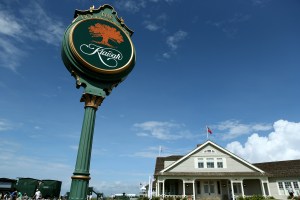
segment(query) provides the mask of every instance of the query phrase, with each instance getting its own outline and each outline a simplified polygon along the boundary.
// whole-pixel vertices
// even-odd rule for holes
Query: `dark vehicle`
[[[19,180],[17,182],[16,187],[17,191],[21,192],[22,194],[26,193],[29,197],[33,197],[35,193],[35,192],[38,187],[40,181],[38,179],[28,178],[19,178]]]
[[[41,192],[43,197],[44,198],[48,199],[59,198],[60,194],[62,181],[50,180],[42,180],[39,185],[38,188]]]
[[[27,197],[32,197],[34,196],[37,189],[42,193],[42,197],[45,198],[49,199],[58,198],[60,197],[61,186],[62,182],[61,181],[53,180],[41,180],[30,178],[19,178],[15,186],[16,189],[23,194],[25,193],[29,196]]]
[[[16,184],[17,180],[13,179],[4,178],[0,178],[0,193],[4,194],[13,192],[15,189]]]

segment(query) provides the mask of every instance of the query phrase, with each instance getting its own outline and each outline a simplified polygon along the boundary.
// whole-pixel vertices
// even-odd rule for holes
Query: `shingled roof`
[[[164,162],[167,161],[174,161],[174,162],[178,160],[184,156],[180,155],[171,155],[173,156],[163,157],[157,157],[156,159],[156,163],[155,168],[154,175],[158,174],[160,171],[164,169]]]
[[[261,169],[266,172],[267,172],[269,177],[289,177],[300,176],[300,159],[298,160],[291,160],[281,161],[269,162],[252,164],[255,166]]]
[[[264,171],[268,177],[287,177],[300,176],[300,159],[298,160],[277,161],[273,162],[258,163],[252,164],[256,167]],[[176,161],[183,157],[182,155],[172,155],[174,156],[162,157],[157,157],[156,162],[155,168],[154,175],[158,175],[160,171],[164,169],[164,162],[167,161]],[[170,173],[166,173],[163,175],[175,175],[171,173]],[[185,173],[180,174],[183,175],[191,175],[193,174]],[[208,176],[213,174],[202,174]],[[196,174],[200,176],[201,173]],[[224,175],[230,175],[225,173]],[[246,175],[245,173],[244,176]],[[258,175],[260,174],[255,174]]]

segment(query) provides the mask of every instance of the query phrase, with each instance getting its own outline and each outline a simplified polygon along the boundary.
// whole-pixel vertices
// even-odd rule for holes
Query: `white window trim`
[[[297,180],[279,180],[281,181],[276,181],[277,188],[278,190],[278,194],[283,196],[288,195],[288,191],[285,185],[285,182],[289,182],[290,183],[293,190],[296,194],[293,194],[297,196],[300,195],[296,193],[300,193],[300,187],[298,189],[294,188],[294,184],[292,183],[297,182],[298,186],[300,186],[300,184],[299,184],[300,182]],[[279,186],[279,182],[281,182],[283,186],[283,189],[280,189]],[[280,191],[283,191],[284,193],[285,194],[280,194]]]
[[[222,157],[196,157],[194,160],[194,167],[197,169],[222,169],[227,168],[226,158]],[[214,168],[208,168],[207,165],[208,159],[213,159],[214,164]],[[220,159],[222,159],[223,167],[224,168],[218,168],[217,162],[218,164],[218,159],[222,158]],[[199,168],[198,165],[200,159],[202,159],[204,166],[203,168]]]

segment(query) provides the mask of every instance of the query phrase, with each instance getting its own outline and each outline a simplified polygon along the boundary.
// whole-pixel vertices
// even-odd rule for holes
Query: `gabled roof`
[[[189,153],[187,155],[183,156],[173,163],[167,167],[161,170],[162,173],[167,171],[177,165],[183,161],[188,158],[195,153],[206,146],[207,145],[211,145],[217,149],[229,155],[238,160],[245,165],[261,173],[264,173],[264,171],[260,169],[246,161],[239,157],[227,150],[208,140],[203,144],[199,145],[199,146]]]
[[[259,168],[267,172],[269,177],[291,177],[300,176],[300,159],[298,160],[293,160],[279,161],[273,162],[257,163],[252,165],[254,165]]]
[[[167,161],[174,161],[174,162],[178,160],[184,156],[180,155],[172,155],[174,156],[162,157],[158,157],[156,158],[156,162],[154,174],[156,174],[160,172],[160,171],[164,169],[164,162]]]

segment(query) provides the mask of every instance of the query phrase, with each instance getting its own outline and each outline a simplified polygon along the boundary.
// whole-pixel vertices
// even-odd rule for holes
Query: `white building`
[[[154,176],[155,182],[153,186],[154,190],[154,195],[162,198],[170,196],[175,197],[186,197],[191,200],[209,199],[220,200],[226,200],[235,198],[239,196],[248,196],[255,195],[272,196],[278,199],[287,199],[288,195],[287,189],[290,185],[294,191],[296,196],[300,196],[299,186],[300,178],[300,160],[285,161],[262,163],[252,164],[214,143],[210,141],[203,143],[189,153],[183,156],[179,156],[157,157]]]

